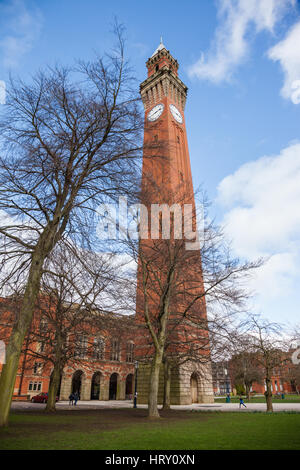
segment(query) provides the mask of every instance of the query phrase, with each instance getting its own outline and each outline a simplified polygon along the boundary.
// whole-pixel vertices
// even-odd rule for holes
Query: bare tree
[[[263,372],[257,360],[257,356],[254,352],[249,352],[246,347],[245,350],[236,355],[231,358],[230,363],[232,374],[235,385],[243,385],[245,389],[248,400],[249,402],[251,398],[251,388],[254,383],[262,383],[263,379]]]
[[[95,330],[96,324],[98,331],[108,326],[109,320],[105,315],[106,309],[114,307],[115,297],[114,293],[119,284],[117,274],[118,266],[112,255],[100,254],[79,250],[72,249],[62,246],[52,252],[45,265],[41,285],[41,293],[37,309],[42,321],[46,320],[49,328],[43,334],[39,341],[39,329],[32,332],[32,342],[35,346],[37,341],[44,343],[43,351],[34,349],[30,351],[33,356],[37,356],[45,361],[50,361],[53,365],[53,370],[51,376],[46,411],[55,411],[55,403],[61,375],[66,364],[73,360],[78,361],[96,346],[94,342],[90,343],[91,336]],[[84,351],[79,351],[84,342]]]
[[[2,143],[0,165],[0,210],[4,212],[0,229],[1,239],[0,258],[3,286],[9,281],[22,279],[25,286],[19,317],[14,327],[7,349],[7,361],[3,368],[0,381],[0,426],[7,425],[11,400],[21,351],[25,336],[30,324],[38,295],[45,262],[56,245],[63,236],[71,237],[79,243],[83,231],[86,236],[92,233],[98,204],[119,194],[131,194],[136,188],[135,174],[141,151],[141,136],[142,120],[140,115],[138,99],[131,86],[131,74],[124,56],[124,42],[121,28],[116,26],[117,48],[113,54],[89,63],[81,63],[74,68],[57,67],[37,74],[29,85],[20,81],[11,84],[5,109],[6,113],[0,124]]]
[[[247,351],[255,356],[255,360],[258,366],[262,371],[266,387],[265,395],[267,409],[268,413],[273,411],[272,396],[272,376],[274,373],[274,369],[283,365],[286,361],[288,357],[288,353],[289,345],[283,335],[283,330],[281,325],[262,318],[258,315],[250,315],[248,319],[240,325],[245,329],[243,334],[238,338],[240,351],[246,345]]]
[[[169,376],[172,359],[176,356],[178,361],[192,360],[205,362],[209,360],[209,330],[206,314],[206,303],[222,305],[223,310],[240,306],[246,295],[239,282],[249,273],[261,263],[244,263],[232,258],[226,245],[223,233],[210,223],[205,229],[202,250],[186,250],[186,239],[166,238],[140,240],[139,244],[127,243],[138,265],[137,304],[137,318],[148,332],[145,350],[145,359],[150,359],[151,365],[149,388],[148,411],[150,419],[158,417],[157,400],[160,370],[164,361],[166,376]],[[188,198],[185,194],[183,187],[171,199],[180,203]],[[142,199],[145,204],[145,188],[142,194]],[[168,201],[170,207],[170,198],[166,195],[164,201]],[[154,195],[150,190],[148,201]],[[171,231],[174,226],[171,218]],[[162,233],[162,221],[159,232]]]
[[[165,346],[164,363],[164,392],[163,409],[169,409],[171,402],[170,394],[171,386],[171,372],[172,368],[176,368],[186,363],[195,363],[196,366],[203,365],[202,371],[198,368],[198,374],[205,374],[208,366],[213,362],[221,362],[228,361],[230,357],[230,351],[231,337],[236,331],[235,323],[237,311],[233,310],[238,306],[231,303],[232,310],[227,311],[226,307],[222,312],[212,311],[208,312],[208,319],[204,320],[195,315],[188,320],[183,318],[181,321],[177,321],[177,328],[181,328],[181,337],[175,341],[172,335],[168,336]],[[170,321],[170,329],[172,329],[172,321]]]
[[[122,295],[123,279],[120,273],[124,267],[124,260],[117,259],[113,254],[97,253],[80,250],[72,245],[67,246],[60,242],[55,248],[45,263],[41,284],[41,290],[36,302],[34,315],[22,349],[23,358],[21,368],[20,391],[22,387],[22,378],[25,371],[32,370],[35,364],[40,364],[39,371],[52,369],[46,411],[54,413],[60,380],[65,366],[81,363],[88,369],[90,365],[90,359],[103,358],[105,341],[107,333],[126,348],[123,339],[133,334],[133,326],[128,317],[114,313],[122,310]],[[19,313],[22,300],[22,295],[14,298],[3,299],[2,308],[7,314],[2,318],[6,328],[6,338],[9,333],[8,329],[12,327],[15,318]],[[1,331],[1,337],[5,337],[5,331]],[[119,350],[120,354],[125,355],[125,351]]]

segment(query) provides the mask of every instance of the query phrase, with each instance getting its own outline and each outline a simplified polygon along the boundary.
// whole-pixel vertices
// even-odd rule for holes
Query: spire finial
[[[151,57],[152,57],[161,50],[165,48],[164,43],[163,45],[163,40],[162,35],[160,39],[160,43],[159,45],[155,51],[152,55]]]

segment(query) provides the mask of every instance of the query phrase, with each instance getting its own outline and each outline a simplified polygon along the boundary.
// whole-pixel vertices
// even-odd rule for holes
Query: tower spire
[[[163,39],[161,35],[160,39],[160,43],[156,50],[154,52],[151,57],[152,57],[157,54],[160,50],[165,49],[166,49],[165,45],[163,43]]]

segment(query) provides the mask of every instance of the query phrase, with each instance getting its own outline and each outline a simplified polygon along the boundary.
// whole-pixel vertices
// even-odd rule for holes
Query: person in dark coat
[[[73,405],[74,398],[74,394],[72,392],[69,396],[69,405]]]
[[[76,405],[78,400],[79,400],[79,393],[76,391],[74,395],[74,405]]]

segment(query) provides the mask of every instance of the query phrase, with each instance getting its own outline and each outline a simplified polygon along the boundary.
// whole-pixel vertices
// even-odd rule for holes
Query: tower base
[[[171,405],[188,405],[194,403],[214,403],[214,398],[212,380],[211,362],[208,362],[204,364],[192,362],[188,362],[178,366],[173,366],[171,372],[171,388],[170,393]],[[138,372],[137,399],[137,404],[148,404],[148,396],[151,364],[140,364]],[[161,367],[159,384],[158,403],[163,405],[164,383],[164,378],[163,367]]]

